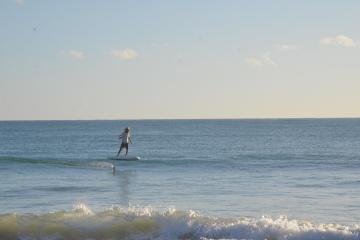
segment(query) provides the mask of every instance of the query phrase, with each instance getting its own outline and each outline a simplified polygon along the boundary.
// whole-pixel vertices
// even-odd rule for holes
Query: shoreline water
[[[70,239],[74,240],[91,239],[183,239],[239,239],[268,240],[273,239],[282,240],[315,239],[358,240],[360,232],[360,225],[349,226],[337,224],[315,224],[305,220],[288,219],[285,215],[275,218],[264,216],[258,219],[249,217],[229,218],[217,218],[204,216],[194,211],[179,211],[172,208],[162,211],[158,211],[148,207],[144,208],[134,207],[126,209],[113,207],[99,212],[93,212],[86,204],[79,203],[70,211],[61,211],[44,214],[0,214],[0,239]]]

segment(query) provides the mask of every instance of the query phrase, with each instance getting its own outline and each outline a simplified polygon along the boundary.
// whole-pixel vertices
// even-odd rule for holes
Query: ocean
[[[235,239],[275,240],[360,239],[360,119],[236,119],[230,120],[122,120],[66,121],[0,121],[0,239],[42,240],[63,239],[75,240],[80,239]],[[115,155],[119,146],[118,136],[127,125],[131,128],[132,143],[128,154],[142,157],[139,161],[112,161],[107,159]]]

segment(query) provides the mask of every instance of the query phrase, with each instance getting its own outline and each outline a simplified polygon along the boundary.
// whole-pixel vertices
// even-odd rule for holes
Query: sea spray
[[[359,240],[359,225],[347,226],[336,224],[315,224],[310,222],[293,219],[289,219],[285,216],[274,218],[267,216],[258,219],[245,217],[239,218],[217,218],[205,216],[193,211],[179,211],[173,208],[161,211],[148,207],[110,208],[100,212],[93,212],[85,203],[76,203],[72,211],[66,211],[35,215],[36,214],[6,214],[0,215],[0,239],[10,240],[21,239],[27,240],[40,239],[55,239],[80,240],[91,239],[95,240],[110,239],[193,239],[220,239],[289,240],[316,240],[320,239],[335,240]]]

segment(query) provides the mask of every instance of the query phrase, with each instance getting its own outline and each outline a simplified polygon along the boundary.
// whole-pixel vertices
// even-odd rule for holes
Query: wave
[[[316,240],[320,239],[333,240],[360,240],[360,226],[356,225],[350,226],[335,224],[315,224],[307,221],[291,220],[284,216],[278,218],[264,217],[258,219],[246,217],[240,218],[218,218],[203,216],[194,211],[179,211],[175,209],[169,209],[161,211],[146,207],[117,208],[115,207],[96,213],[84,204],[80,203],[75,205],[73,210],[48,213],[44,214],[0,214],[0,239],[9,240],[15,239],[24,240],[42,239],[53,240],[65,239],[70,240],[76,240],[131,239],[136,240],[155,239],[159,240],[166,239],[197,239],[201,240],[220,239],[287,240]]]
[[[67,167],[75,167],[96,168],[111,168],[114,166],[108,161],[103,160],[105,159],[92,159],[88,160],[84,159],[81,160],[77,159],[68,159],[46,158],[35,158],[17,157],[13,157],[7,156],[9,157],[0,157],[0,163],[3,162],[19,164],[34,164],[49,165],[53,165]]]
[[[176,166],[185,167],[189,166],[196,167],[202,167],[205,165],[210,168],[222,168],[227,169],[242,168],[257,168],[258,166],[270,168],[277,168],[312,167],[326,164],[326,166],[340,168],[340,167],[349,168],[353,168],[359,166],[360,163],[351,161],[340,157],[335,161],[320,159],[314,160],[310,157],[304,155],[302,158],[298,156],[284,155],[282,156],[277,154],[273,155],[257,154],[244,154],[226,158],[226,161],[215,157],[199,156],[187,156],[181,155],[165,157],[161,155],[142,159],[142,161],[138,161],[136,165],[144,167],[157,165],[162,166]],[[101,158],[102,157],[88,158],[62,158],[40,157],[26,157],[0,156],[0,163],[27,164],[36,164],[67,167],[92,168],[112,168],[114,162],[108,159],[108,156]],[[120,164],[133,164],[130,162],[123,162]],[[291,161],[293,160],[302,160],[300,161]]]
[[[0,156],[0,163],[25,164],[34,164],[55,166],[70,167],[98,168],[112,168],[114,161],[107,158],[109,157],[88,159],[88,158],[75,159],[71,158],[62,158],[40,157],[22,157],[4,156]],[[204,158],[198,158],[182,156],[177,156],[175,157],[168,157],[164,159],[158,158],[151,158],[137,162],[137,165],[146,166],[152,166],[156,165],[167,166],[187,166],[190,164],[194,166],[202,166],[205,164],[220,164],[217,162]],[[131,164],[131,162],[121,162],[121,164]],[[226,166],[226,163],[219,163],[222,164]]]

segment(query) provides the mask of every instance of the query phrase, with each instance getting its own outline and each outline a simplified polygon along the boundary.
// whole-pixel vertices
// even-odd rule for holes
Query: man
[[[126,148],[126,152],[125,157],[126,157],[128,153],[128,149],[129,141],[132,145],[132,142],[130,136],[130,129],[131,128],[127,127],[123,130],[125,131],[119,136],[119,139],[122,139],[122,144],[121,142],[120,148],[117,154],[118,157],[123,148]]]

